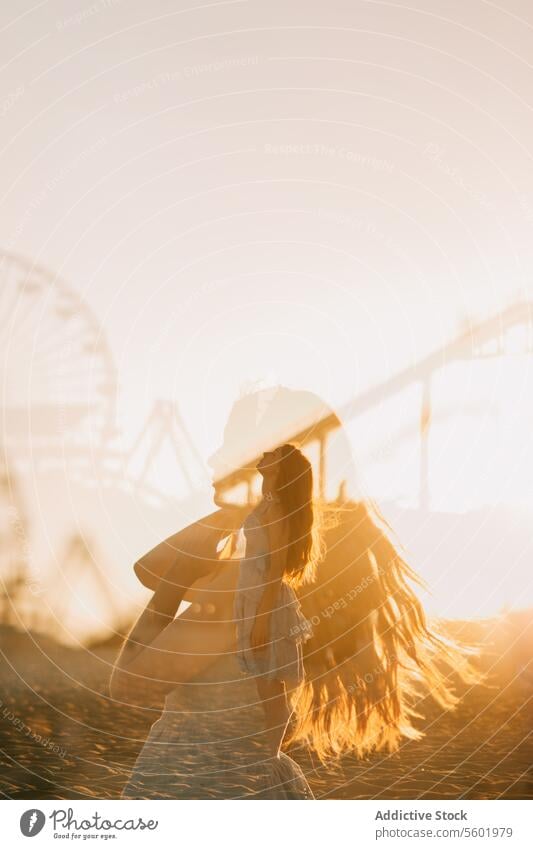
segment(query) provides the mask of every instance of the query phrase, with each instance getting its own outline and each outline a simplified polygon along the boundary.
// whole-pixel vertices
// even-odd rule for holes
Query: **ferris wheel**
[[[132,495],[154,521],[174,521],[178,499],[160,487],[157,476],[159,452],[163,449],[184,478],[190,498],[198,497],[194,486],[203,471],[202,461],[174,404],[159,401],[131,449],[123,445],[116,422],[117,382],[112,354],[100,322],[80,294],[57,275],[23,257],[0,251],[1,404],[0,429],[0,512],[6,518],[0,525],[0,622],[17,622],[58,633],[58,621],[71,625],[80,614],[80,595],[92,599],[111,628],[120,623],[122,614],[114,605],[108,586],[108,565],[116,553],[113,534],[105,535],[94,516],[121,517],[131,506]],[[99,569],[94,568],[92,549],[98,551]],[[49,547],[58,554],[44,562]]]
[[[31,445],[33,458],[50,459],[59,451],[82,461],[84,456],[102,451],[114,433],[115,422],[116,382],[114,364],[108,344],[97,319],[83,298],[56,275],[41,266],[14,254],[0,252],[0,311],[2,374],[1,398],[3,411],[1,442],[8,446],[15,457]]]

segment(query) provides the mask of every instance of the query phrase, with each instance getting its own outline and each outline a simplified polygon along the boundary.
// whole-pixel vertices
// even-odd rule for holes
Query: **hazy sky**
[[[132,417],[144,415],[154,396],[177,398],[203,449],[215,440],[230,404],[243,381],[270,374],[281,382],[312,388],[336,403],[444,340],[467,312],[484,312],[531,287],[533,208],[531,154],[531,8],[526,2],[421,2],[407,7],[395,2],[262,3],[68,2],[3,4],[1,42],[2,246],[50,266],[85,296],[108,333],[119,370],[123,407]]]
[[[229,409],[244,385],[259,379],[314,391],[336,406],[444,343],[467,315],[486,315],[518,297],[531,297],[533,256],[532,83],[533,9],[525,0],[498,3],[415,0],[408,7],[398,2],[191,2],[80,0],[34,2],[2,3],[0,29],[1,246],[56,271],[87,301],[109,341],[117,370],[120,425],[125,445],[132,444],[156,398],[175,399],[204,459],[218,444]],[[30,323],[24,330],[30,343],[34,329]]]

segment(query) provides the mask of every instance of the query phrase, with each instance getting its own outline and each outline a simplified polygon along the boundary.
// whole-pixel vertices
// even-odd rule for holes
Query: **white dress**
[[[278,609],[271,615],[273,643],[260,657],[250,655],[249,636],[255,617],[255,609],[264,588],[264,579],[268,563],[267,535],[259,520],[265,505],[261,502],[247,518],[242,528],[246,538],[245,555],[239,565],[239,578],[234,607],[237,623],[238,651],[222,656],[202,677],[178,687],[167,696],[163,713],[153,725],[121,795],[125,799],[314,799],[313,793],[300,766],[283,752],[277,759],[270,754],[264,721],[263,711],[252,675],[265,674],[282,679],[293,685],[301,682],[303,674],[301,644],[310,632],[309,623],[304,618],[293,590],[283,584],[280,594]]]
[[[234,606],[234,613],[237,629],[238,662],[242,671],[247,674],[285,681],[289,688],[297,687],[304,679],[302,644],[313,635],[311,624],[302,614],[301,606],[293,589],[281,581],[276,603],[270,618],[270,640],[263,649],[254,651],[251,647],[250,636],[256,617],[257,609],[267,585],[269,564],[269,548],[268,531],[263,523],[268,521],[265,516],[269,503],[265,498],[247,517],[243,525],[246,544],[245,556],[241,559]]]
[[[222,658],[209,671],[209,676],[178,687],[168,695],[162,717],[154,723],[121,795],[122,799],[289,799],[312,800],[314,796],[301,767],[283,752],[277,759],[271,756],[264,726],[264,718],[253,677],[241,675],[235,654]]]

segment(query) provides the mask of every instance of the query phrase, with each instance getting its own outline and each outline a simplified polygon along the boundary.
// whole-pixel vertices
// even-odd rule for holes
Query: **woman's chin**
[[[218,507],[222,507],[227,506],[227,502],[224,498],[224,495],[215,488],[214,487],[213,496],[213,500],[214,504]]]

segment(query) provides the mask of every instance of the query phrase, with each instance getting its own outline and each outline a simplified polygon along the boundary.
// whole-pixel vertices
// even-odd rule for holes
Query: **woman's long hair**
[[[351,751],[361,757],[373,751],[396,751],[402,739],[419,739],[424,735],[412,722],[422,716],[415,707],[421,699],[430,694],[444,709],[453,709],[459,701],[451,677],[455,672],[464,683],[480,683],[484,678],[470,660],[477,651],[455,643],[434,627],[429,626],[422,603],[409,582],[425,587],[424,582],[403,558],[391,540],[388,527],[375,504],[369,500],[338,506],[334,522],[329,521],[327,555],[318,568],[314,585],[299,591],[303,610],[313,627],[313,636],[304,645],[305,681],[297,695],[292,732],[287,743],[306,742],[322,760]]]
[[[419,701],[430,694],[444,709],[453,709],[459,700],[453,683],[477,684],[484,678],[472,663],[473,651],[446,638],[437,622],[429,624],[422,604],[412,585],[426,586],[403,557],[390,529],[370,498],[349,502],[339,496],[336,505],[313,498],[312,465],[292,442],[296,432],[302,445],[319,434],[318,425],[326,419],[335,432],[328,449],[335,448],[349,490],[358,480],[348,438],[341,421],[327,404],[313,393],[278,386],[263,399],[261,391],[248,393],[234,406],[225,433],[225,444],[241,446],[242,432],[253,434],[257,444],[248,448],[252,458],[267,445],[274,447],[285,438],[280,466],[279,493],[290,528],[287,581],[296,585],[304,613],[313,626],[313,636],[303,644],[306,679],[296,695],[294,721],[288,743],[306,743],[323,759],[350,751],[360,755],[379,750],[396,751],[402,739],[419,739],[424,735],[413,723],[421,718]]]
[[[287,443],[281,446],[281,456],[276,485],[281,504],[282,513],[288,524],[288,540],[284,581],[295,588],[315,580],[317,566],[325,552],[322,536],[319,532],[318,512],[313,500],[313,476],[312,465],[296,445]]]

